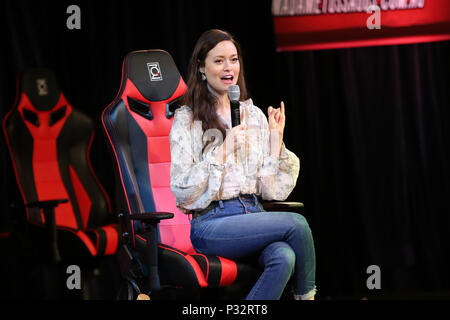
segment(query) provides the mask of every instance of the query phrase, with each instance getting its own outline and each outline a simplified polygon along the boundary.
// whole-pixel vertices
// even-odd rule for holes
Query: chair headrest
[[[19,81],[19,96],[23,93],[25,93],[35,108],[40,111],[48,111],[55,107],[60,98],[61,92],[59,85],[54,72],[48,69],[40,68],[29,69],[21,73]]]
[[[184,83],[177,67],[170,54],[163,50],[145,50],[141,51],[135,51],[128,54],[125,58],[123,66],[122,91],[124,90],[129,79],[143,97],[149,101],[153,102],[164,101],[173,97],[180,84],[180,79]]]

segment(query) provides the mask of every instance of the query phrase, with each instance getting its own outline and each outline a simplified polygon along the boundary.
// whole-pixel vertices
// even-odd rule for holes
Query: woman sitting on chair
[[[187,85],[188,90],[184,97],[183,106],[176,111],[170,135],[171,159],[171,189],[177,201],[178,208],[188,214],[192,214],[191,229],[191,241],[196,251],[203,254],[217,255],[236,260],[257,255],[259,264],[265,269],[246,298],[255,300],[279,299],[289,279],[294,276],[294,299],[315,299],[315,251],[311,231],[305,218],[298,213],[284,212],[266,212],[258,200],[285,200],[294,189],[299,172],[299,158],[287,149],[282,142],[285,123],[285,109],[282,101],[279,109],[268,107],[268,117],[247,98],[242,58],[239,45],[229,33],[214,29],[206,32],[199,38],[190,60]],[[238,84],[240,88],[240,124],[232,128],[228,92],[229,86]]]

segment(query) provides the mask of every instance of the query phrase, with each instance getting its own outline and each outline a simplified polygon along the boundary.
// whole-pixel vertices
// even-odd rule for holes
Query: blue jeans
[[[311,231],[305,218],[298,213],[284,212],[265,212],[255,196],[252,197],[240,197],[236,199],[220,201],[218,207],[191,221],[191,241],[196,251],[203,254],[217,255],[235,260],[242,259],[257,255],[260,266],[265,269],[246,298],[250,300],[275,300],[280,298],[287,283],[293,274],[295,295],[300,295],[305,299],[309,298],[315,294],[315,250]]]

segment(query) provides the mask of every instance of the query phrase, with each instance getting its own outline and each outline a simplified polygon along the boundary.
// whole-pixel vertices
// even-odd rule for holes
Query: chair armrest
[[[60,204],[69,202],[68,201],[68,199],[54,199],[56,200],[37,201],[26,204],[26,207],[37,207],[43,209],[57,208],[56,207]]]
[[[170,219],[174,217],[174,213],[162,212],[148,212],[150,213],[145,213],[133,214],[129,215],[129,219],[132,220],[138,220],[143,222],[147,222],[154,223],[154,222],[159,223],[161,219],[162,220],[166,219]]]
[[[271,211],[292,212],[297,212],[301,211],[304,207],[304,204],[300,202],[290,202],[268,201],[264,201],[262,202],[263,208],[267,211]]]
[[[68,199],[53,199],[55,200],[50,200],[33,202],[26,204],[26,207],[37,207],[43,210],[45,220],[45,224],[48,230],[48,234],[50,243],[50,247],[52,259],[55,264],[61,262],[61,257],[59,251],[57,240],[57,233],[55,213],[55,208],[60,204],[68,202]]]
[[[150,212],[148,213],[144,213],[132,214],[127,217],[131,220],[135,220],[142,221],[146,226],[146,231],[145,235],[147,242],[147,249],[148,285],[150,290],[160,290],[160,281],[158,269],[158,246],[157,248],[158,238],[157,225],[161,220],[166,219],[170,219],[174,217],[174,213],[162,212]]]

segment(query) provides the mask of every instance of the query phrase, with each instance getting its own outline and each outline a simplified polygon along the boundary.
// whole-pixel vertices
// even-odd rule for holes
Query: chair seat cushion
[[[105,255],[112,255],[116,253],[119,243],[119,228],[118,224],[111,224],[103,226],[94,229],[90,229],[86,230],[86,233],[94,244],[95,244],[95,248],[96,256]]]
[[[182,251],[160,243],[158,245],[159,273],[161,284],[186,287],[217,287],[228,286],[237,283],[254,282],[262,271],[259,267],[245,262],[235,261],[222,257],[197,253],[188,254]],[[138,249],[141,254],[146,255],[146,247],[147,241],[144,235],[136,235],[136,244]]]
[[[57,227],[58,250],[63,260],[72,261],[77,261],[77,263],[82,263],[94,257],[110,255],[115,255],[119,247],[119,226],[115,223],[100,227],[84,230],[76,230],[67,228]],[[44,225],[31,223],[27,225],[27,229],[25,241],[33,243],[33,247],[37,249],[41,253],[42,259],[46,259],[46,252],[49,251],[48,231]]]
[[[113,255],[116,253],[119,246],[119,226],[116,224],[109,224],[101,227],[88,229],[89,230],[78,230],[58,228],[58,241],[60,246],[65,247],[64,241],[68,243],[67,247],[76,248],[80,242],[84,245],[80,252],[84,252],[93,257],[109,255]],[[72,249],[72,253],[63,254],[68,257],[77,255]]]

